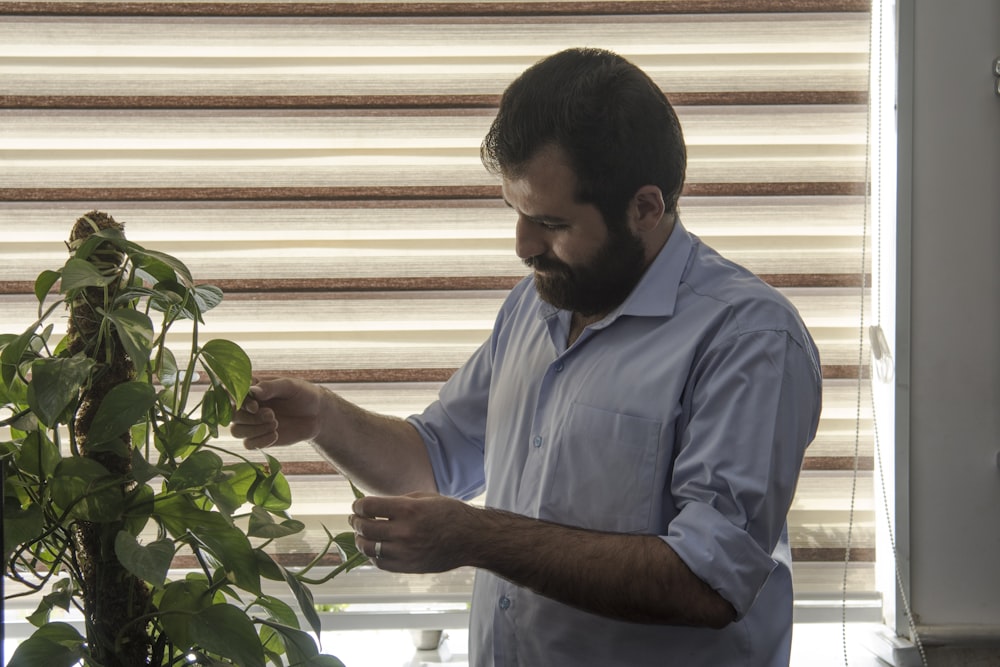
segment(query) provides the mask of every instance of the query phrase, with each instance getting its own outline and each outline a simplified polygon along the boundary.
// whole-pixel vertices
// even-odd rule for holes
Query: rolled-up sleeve
[[[812,350],[786,331],[768,330],[737,334],[704,356],[695,367],[689,392],[684,401],[684,431],[678,434],[678,451],[670,484],[677,513],[663,538],[695,574],[732,604],[741,618],[746,614],[777,564],[772,554],[784,531],[806,447],[815,434],[821,406],[821,383],[818,362]]]
[[[417,430],[423,439],[429,454],[439,493],[468,500],[483,492],[485,485],[484,460],[484,447],[490,374],[490,347],[488,341],[443,385],[437,400],[426,408],[421,414],[412,416],[407,419]]]

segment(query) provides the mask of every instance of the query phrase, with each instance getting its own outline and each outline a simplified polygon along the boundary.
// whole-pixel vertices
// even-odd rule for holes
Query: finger
[[[251,450],[261,449],[269,447],[275,444],[278,439],[277,433],[272,431],[272,432],[259,436],[244,439],[243,443],[245,448]]]
[[[351,525],[357,537],[373,542],[378,541],[384,541],[391,538],[391,531],[392,529],[387,520],[361,518],[355,515],[350,520]]]
[[[355,542],[356,548],[373,562],[377,564],[377,561],[385,557],[385,543],[383,542],[361,537],[356,537]],[[380,543],[383,546],[379,547]]]
[[[281,389],[284,385],[286,379],[278,377],[266,376],[255,379],[256,380],[249,390],[249,396],[261,402],[264,402],[273,398],[281,393]]]
[[[361,536],[362,535],[356,533],[355,538],[355,546],[358,551],[371,558],[370,552],[374,543]]]
[[[260,421],[259,415],[261,408],[260,404],[254,399],[247,397],[239,408],[234,412],[233,417],[234,423],[256,423]]]
[[[395,517],[399,508],[399,504],[402,499],[398,498],[371,496],[366,496],[355,501],[352,506],[352,510],[354,514],[362,518],[369,519],[391,519]]]
[[[251,423],[247,422],[239,423],[234,423],[230,428],[230,432],[234,437],[243,441],[245,447],[249,449],[257,449],[269,446],[275,443],[278,439],[277,426],[275,421],[263,423]]]
[[[256,414],[261,406],[258,403],[249,393],[236,413],[243,412],[250,414]]]
[[[247,394],[243,398],[242,403],[237,407],[239,411],[243,411],[252,414],[256,413],[258,410],[260,405],[258,400],[260,392],[257,382],[258,382],[257,378],[253,378],[253,382],[248,390]]]

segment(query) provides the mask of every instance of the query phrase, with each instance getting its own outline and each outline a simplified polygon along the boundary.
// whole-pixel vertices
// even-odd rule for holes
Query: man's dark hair
[[[480,148],[482,162],[491,173],[514,179],[543,146],[554,145],[563,150],[578,181],[576,200],[595,205],[610,226],[622,224],[628,203],[641,186],[651,184],[661,188],[668,215],[674,211],[683,185],[686,165],[686,150],[679,122],[666,96],[642,70],[621,56],[605,50],[586,48],[565,50],[540,61],[521,74],[503,93],[498,113]]]

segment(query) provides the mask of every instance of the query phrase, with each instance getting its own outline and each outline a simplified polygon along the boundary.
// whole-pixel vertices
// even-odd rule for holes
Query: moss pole
[[[152,650],[145,623],[135,620],[150,611],[151,601],[148,586],[124,568],[114,553],[115,537],[124,524],[123,520],[104,523],[78,521],[74,527],[75,556],[82,576],[87,639],[96,662],[103,667],[135,667],[149,664]],[[103,324],[102,312],[124,286],[123,254],[110,244],[103,244],[89,259],[102,274],[119,276],[106,287],[88,287],[70,305],[70,315],[67,332],[67,347],[72,354],[83,352],[97,363],[88,385],[81,387],[79,407],[73,429],[81,455],[94,459],[115,475],[128,477],[131,467],[131,459],[102,447],[102,451],[88,451],[88,431],[101,402],[113,387],[136,378],[136,369],[115,331]],[[123,226],[108,215],[94,211],[79,219],[72,229],[69,245],[71,252],[98,230],[111,228],[121,231]],[[125,451],[131,452],[132,442],[127,434],[122,437]],[[128,487],[123,484],[121,494],[127,493]]]

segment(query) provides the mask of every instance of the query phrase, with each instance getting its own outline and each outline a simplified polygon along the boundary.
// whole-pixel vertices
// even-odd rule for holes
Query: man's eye
[[[566,224],[548,222],[544,221],[538,221],[538,224],[547,230],[556,230],[565,228]]]

